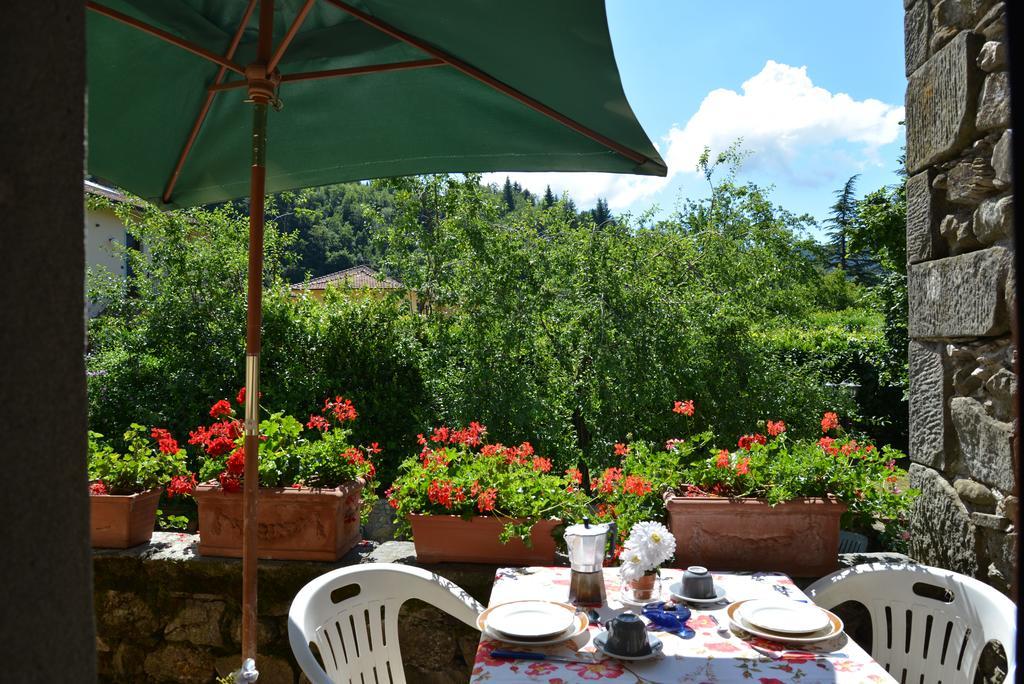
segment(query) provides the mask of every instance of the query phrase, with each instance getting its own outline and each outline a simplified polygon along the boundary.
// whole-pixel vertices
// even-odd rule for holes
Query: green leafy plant
[[[502,543],[516,537],[530,545],[530,530],[538,521],[546,519],[582,519],[587,513],[587,498],[580,488],[579,471],[570,471],[563,475],[554,474],[551,460],[536,454],[528,441],[516,446],[505,446],[499,443],[485,444],[486,427],[472,421],[467,428],[453,429],[444,426],[433,429],[429,437],[418,435],[422,448],[419,454],[409,458],[400,465],[400,475],[385,493],[404,532],[409,532],[406,516],[413,514],[455,515],[468,519],[476,515],[492,516],[503,520]]]
[[[326,399],[321,412],[312,414],[305,426],[293,417],[282,412],[270,412],[260,423],[259,468],[260,487],[286,487],[333,488],[349,481],[360,479],[364,481],[362,514],[365,519],[376,498],[373,487],[376,470],[371,458],[380,452],[377,442],[363,448],[352,444],[352,430],[346,425],[355,420],[358,414],[352,402],[340,396]],[[242,422],[236,416],[235,408],[229,400],[221,399],[214,403],[208,414],[217,421],[207,426],[201,426],[190,434],[189,442],[202,450],[200,477],[203,481],[217,480],[225,493],[240,492],[244,483],[245,454]],[[241,408],[245,403],[245,389],[238,393],[235,402]]]
[[[123,449],[118,451],[105,440],[103,435],[92,431],[88,432],[88,473],[91,481],[90,492],[97,495],[127,495],[139,493],[166,485],[170,496],[190,493],[195,485],[195,478],[186,471],[185,452],[167,430],[160,428],[149,429],[134,422],[123,435]]]

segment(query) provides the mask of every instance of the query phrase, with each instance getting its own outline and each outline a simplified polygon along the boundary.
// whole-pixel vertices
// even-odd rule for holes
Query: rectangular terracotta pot
[[[361,493],[364,483],[358,479],[332,489],[290,488],[260,488],[258,507],[258,556],[265,559],[337,561],[360,541],[360,519]],[[199,554],[209,556],[242,557],[243,493],[225,493],[215,481],[198,485],[193,495],[198,505],[199,529]]]
[[[527,547],[520,539],[514,538],[504,545],[498,539],[504,525],[500,519],[486,516],[475,516],[468,520],[452,515],[413,515],[407,516],[412,528],[417,560],[422,563],[458,562],[494,564],[512,564],[517,566],[536,565],[553,565],[555,557],[555,542],[551,532],[562,522],[558,520],[543,520],[535,524],[531,530],[531,547]]]
[[[154,530],[161,489],[157,488],[145,492],[129,495],[102,495],[90,494],[91,545],[95,548],[126,548],[149,542]]]
[[[800,498],[772,506],[762,499],[735,499],[712,497],[671,497],[666,500],[670,528],[676,540],[676,566],[702,565],[711,570],[779,571],[794,577],[810,578],[822,576],[837,569],[840,517],[847,507],[834,498]]]

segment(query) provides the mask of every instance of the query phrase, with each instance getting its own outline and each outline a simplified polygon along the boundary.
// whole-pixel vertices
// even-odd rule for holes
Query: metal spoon
[[[593,609],[587,609],[586,614],[591,623],[592,624],[599,627],[601,626],[601,622],[599,613]]]
[[[731,630],[727,626],[723,626],[713,614],[709,614],[709,616],[716,626],[716,630],[719,636],[726,638],[730,638],[732,635]]]

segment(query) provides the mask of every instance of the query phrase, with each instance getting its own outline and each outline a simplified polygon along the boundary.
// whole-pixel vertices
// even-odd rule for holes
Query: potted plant
[[[386,493],[399,523],[406,532],[411,531],[419,562],[457,562],[535,564],[552,564],[555,556],[554,530],[567,516],[580,519],[586,514],[586,500],[573,476],[553,474],[551,460],[536,454],[528,441],[516,446],[484,443],[485,426],[474,422],[462,429],[435,428],[427,438],[420,434],[421,453],[404,461],[399,467],[399,476]]]
[[[351,430],[345,427],[358,416],[352,402],[339,396],[325,400],[322,411],[311,416],[305,425],[283,412],[270,413],[260,423],[259,467],[258,554],[260,558],[337,561],[360,541],[360,518],[368,512],[373,500],[372,481],[376,470],[370,458],[380,451],[375,442],[364,449],[351,444]],[[243,513],[242,491],[245,462],[242,424],[229,400],[215,402],[209,414],[216,421],[191,433],[189,443],[202,448],[201,484],[195,490],[199,519],[199,551],[202,555],[240,557],[242,550]],[[244,388],[235,399],[238,406],[244,406]]]
[[[667,522],[665,498],[679,482],[679,476],[684,464],[692,460],[694,454],[704,447],[712,437],[711,432],[705,432],[686,439],[669,439],[661,451],[644,442],[615,444],[615,454],[620,457],[619,465],[606,468],[591,483],[597,520],[616,522],[619,534],[615,556],[618,556],[630,530],[641,521]]]
[[[879,451],[873,445],[852,438],[842,431],[836,414],[829,412],[822,419],[823,436],[818,440],[788,440],[783,421],[766,421],[766,434],[756,433],[742,436],[734,450],[721,449],[687,464],[681,471],[680,484],[666,500],[670,527],[677,540],[676,562],[682,566],[701,565],[715,569],[753,569],[781,571],[796,577],[817,577],[836,569],[840,523],[868,526],[876,519],[896,520],[909,508],[913,493],[899,490],[898,482],[905,473],[894,464],[903,455],[888,446]]]
[[[106,442],[101,434],[89,431],[88,436],[88,472],[90,480],[90,517],[92,546],[98,548],[126,548],[148,542],[152,535],[162,486],[166,485],[169,496],[191,493],[195,485],[195,477],[186,471],[185,452],[167,430],[160,428],[148,429],[138,424],[132,424],[123,436],[124,450],[119,452]]]
[[[641,521],[633,525],[619,555],[620,566],[619,573],[623,583],[624,597],[633,602],[645,602],[655,600],[659,593],[657,583],[659,568],[673,556],[676,546],[675,538],[664,525],[655,521]]]

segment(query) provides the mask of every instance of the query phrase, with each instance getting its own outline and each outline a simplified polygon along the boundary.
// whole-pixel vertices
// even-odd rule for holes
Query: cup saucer
[[[673,598],[684,602],[696,604],[710,604],[722,602],[726,600],[726,594],[725,589],[718,584],[714,584],[715,597],[703,598],[689,597],[682,593],[682,589],[681,582],[676,582],[670,585],[669,590]]]
[[[663,643],[658,637],[651,633],[647,633],[648,644],[650,647],[650,651],[644,655],[632,656],[620,655],[607,650],[606,646],[608,635],[607,630],[603,630],[593,637],[593,643],[599,652],[609,657],[621,660],[626,660],[635,661],[644,660],[660,656],[663,650]]]

